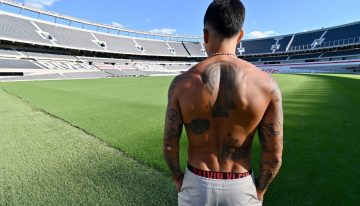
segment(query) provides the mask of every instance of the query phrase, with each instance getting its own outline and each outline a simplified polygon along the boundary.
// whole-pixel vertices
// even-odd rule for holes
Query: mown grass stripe
[[[125,156],[84,132],[29,106],[15,97],[11,96],[0,90],[1,105],[0,112],[0,205],[145,205],[176,205],[176,197],[171,181],[155,170],[144,166]]]

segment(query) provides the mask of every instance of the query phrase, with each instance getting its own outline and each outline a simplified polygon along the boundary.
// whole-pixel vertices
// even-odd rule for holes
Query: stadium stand
[[[245,49],[245,55],[250,54],[261,54],[272,53],[271,47],[276,43],[275,39],[273,38],[269,38],[265,39],[260,39],[256,41],[252,40],[246,40],[242,41],[242,45]]]
[[[202,45],[200,44],[202,43],[187,42],[183,42],[184,45],[187,50],[192,57],[205,57],[206,55]]]
[[[309,33],[295,34],[295,37],[292,43],[293,46],[292,46],[295,50],[298,46],[307,45],[312,45],[316,39],[320,39],[320,38],[324,33],[326,31],[322,30],[321,31],[311,32]]]
[[[144,48],[145,55],[146,54],[150,54],[153,56],[173,56],[173,54],[169,51],[169,47],[165,41],[157,41],[147,40],[137,39],[136,42]]]
[[[168,42],[169,46],[174,49],[175,53],[176,56],[181,57],[190,57],[190,54],[189,54],[184,46],[184,44],[177,42]]]
[[[105,50],[95,43],[96,39],[91,35],[91,33],[79,30],[75,28],[70,29],[60,25],[56,26],[51,25],[37,22],[36,26],[37,24],[42,31],[47,32],[52,35],[55,39],[56,44],[66,47],[73,48],[81,49],[94,50],[103,51]]]
[[[192,37],[173,35],[156,34],[139,31],[123,29],[53,13],[42,10],[41,14],[56,18],[68,19],[69,24],[65,25],[25,16],[21,14],[22,9],[38,12],[36,9],[32,10],[29,6],[24,7],[23,3],[16,6],[21,9],[18,14],[0,11],[0,77],[0,81],[17,81],[53,79],[98,78],[140,76],[175,75],[186,71],[207,56],[204,45],[201,41],[202,37]],[[265,71],[273,73],[281,72],[285,73],[332,72],[347,73],[353,71],[359,71],[360,63],[360,22],[312,31],[259,39],[244,40],[237,46],[239,57],[256,65]],[[96,28],[96,30],[83,29],[85,24]],[[71,25],[72,21],[83,26],[75,27]],[[105,28],[109,33],[102,32],[100,28]],[[18,77],[7,77],[13,75]]]
[[[50,41],[43,39],[36,31],[37,28],[29,21],[21,18],[15,17],[0,13],[0,38],[3,39],[13,40],[17,40],[21,42],[29,42],[42,44],[49,45],[53,45]]]
[[[20,60],[14,59],[0,59],[0,70],[3,69],[42,69],[42,68],[35,64],[30,61],[26,60],[24,60],[18,59]]]
[[[292,35],[290,36],[279,37],[279,43],[278,41],[279,47],[279,49],[275,51],[278,52],[285,52],[292,38]]]
[[[144,53],[135,46],[137,46],[134,40],[130,38],[125,37],[121,37],[103,34],[101,34],[95,33],[94,36],[100,41],[106,42],[106,44],[108,51],[116,53],[130,54],[141,55]]]
[[[329,29],[324,37],[326,42],[333,41],[348,39],[357,38],[355,37],[359,38],[360,36],[359,32],[360,30],[360,23],[354,23],[356,24],[351,24],[333,28],[334,29]]]

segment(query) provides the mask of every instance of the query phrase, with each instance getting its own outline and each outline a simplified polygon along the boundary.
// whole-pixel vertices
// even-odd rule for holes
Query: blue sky
[[[108,24],[113,24],[137,30],[161,32],[185,35],[202,35],[203,20],[203,16],[208,4],[213,0],[129,0],[125,1],[121,0],[23,0],[19,2],[24,2],[34,6],[76,17]],[[318,0],[242,0],[247,9],[246,21],[244,29],[246,33],[246,38],[264,37],[274,35],[286,34],[311,30],[353,22],[360,21],[359,11],[360,5],[360,0],[344,0],[340,1]]]

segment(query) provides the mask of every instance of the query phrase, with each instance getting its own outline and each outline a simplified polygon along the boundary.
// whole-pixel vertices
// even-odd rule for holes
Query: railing
[[[360,43],[360,37],[355,37],[353,38],[345,39],[341,40],[331,41],[325,42],[320,45],[320,47],[325,47],[323,48],[329,47],[333,47],[337,46],[348,45]]]
[[[298,51],[309,50],[313,49],[313,46],[309,44],[305,45],[303,45],[291,46],[288,51]]]
[[[288,51],[300,51],[317,49],[326,48],[343,46],[356,44],[360,44],[360,37],[354,37],[352,38],[344,39],[324,42],[319,45],[310,44],[304,45],[291,46]]]

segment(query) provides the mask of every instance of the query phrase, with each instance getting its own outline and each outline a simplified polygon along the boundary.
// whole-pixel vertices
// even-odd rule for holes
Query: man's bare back
[[[176,98],[186,130],[189,144],[188,151],[188,163],[194,167],[207,171],[244,173],[251,170],[251,149],[254,135],[270,101],[269,96],[271,92],[271,80],[268,75],[259,70],[249,63],[242,61],[234,57],[225,56],[220,56],[205,60],[187,72],[176,78],[174,82],[173,89],[170,93],[170,98]]]
[[[181,134],[184,124],[188,139],[188,162],[191,166],[205,171],[243,173],[251,171],[251,151],[253,139],[258,129],[262,150],[262,169],[257,186],[261,194],[265,193],[267,187],[275,176],[281,164],[282,144],[282,116],[281,93],[275,81],[266,73],[261,71],[251,64],[241,60],[234,56],[227,56],[221,55],[208,58],[185,73],[176,77],[169,88],[169,100],[165,132],[165,150],[172,151],[172,141],[179,141],[173,138]],[[181,172],[179,168],[172,168],[176,171]],[[166,142],[170,143],[168,148]]]

